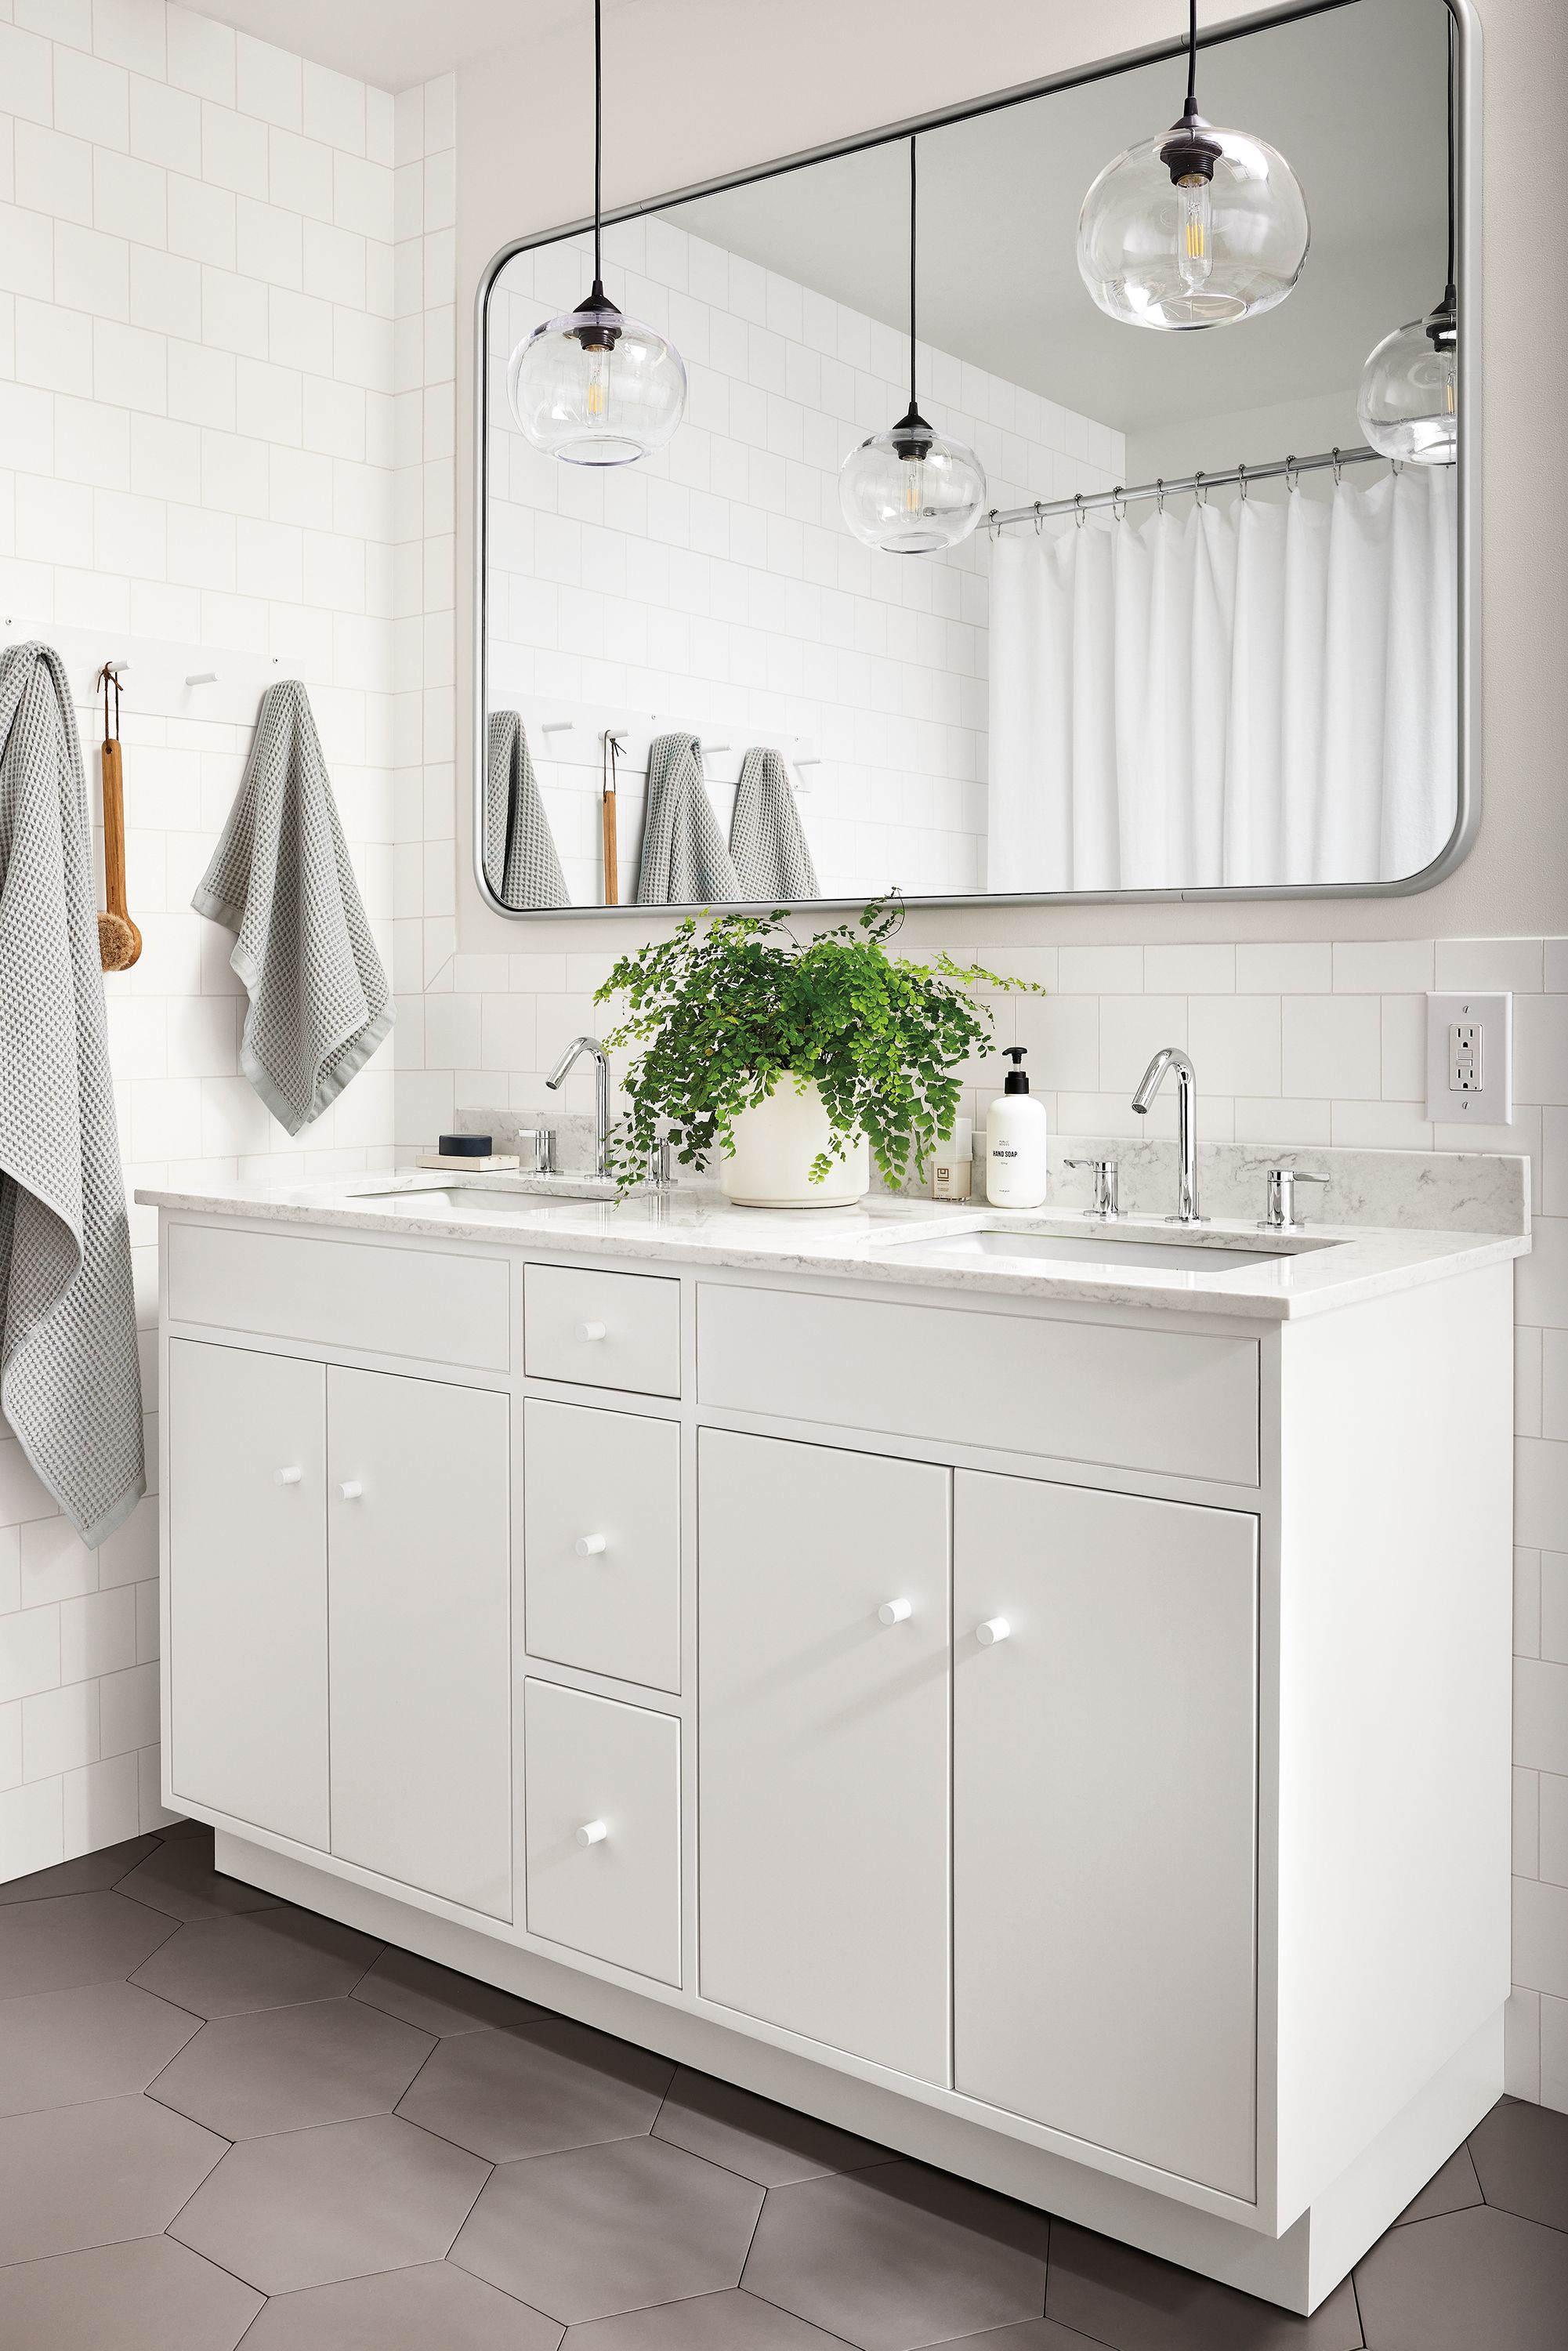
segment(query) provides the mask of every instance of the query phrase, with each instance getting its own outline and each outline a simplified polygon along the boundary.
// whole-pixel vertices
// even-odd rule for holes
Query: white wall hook
[[[1008,1639],[1010,1635],[1011,1629],[1009,1622],[1003,1616],[983,1622],[977,1626],[976,1635],[977,1642],[983,1646],[991,1646]]]
[[[909,1619],[912,1614],[912,1604],[906,1597],[882,1603],[877,1612],[879,1622],[885,1626],[891,1626]]]
[[[597,1819],[580,1825],[576,1832],[576,1841],[580,1847],[588,1847],[605,1840],[607,1836],[607,1823],[601,1819]]]
[[[219,683],[221,674],[214,670],[188,674],[185,678],[186,687]]]
[[[357,1479],[352,1479],[339,1483],[339,1492],[343,1500],[354,1500],[361,1498],[364,1492],[363,1481]]]
[[[301,1481],[302,1472],[298,1465],[277,1468],[274,1473],[273,1482],[281,1487],[295,1485]]]
[[[607,1335],[607,1326],[603,1322],[591,1321],[581,1323],[579,1327],[579,1337],[584,1341],[592,1342],[602,1341]]]
[[[540,732],[546,736],[576,731],[577,721],[569,718],[542,722]]]
[[[580,1557],[586,1558],[601,1554],[606,1551],[606,1538],[601,1533],[593,1533],[579,1537],[575,1543],[575,1551]]]

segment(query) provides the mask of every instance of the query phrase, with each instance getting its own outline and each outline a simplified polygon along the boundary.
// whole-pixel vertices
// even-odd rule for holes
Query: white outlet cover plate
[[[1449,1126],[1497,1127],[1512,1123],[1512,999],[1511,992],[1451,991],[1427,993],[1427,1117],[1435,1123]],[[1450,1087],[1449,1029],[1458,1023],[1479,1024],[1481,1038],[1479,1086],[1463,1092]]]

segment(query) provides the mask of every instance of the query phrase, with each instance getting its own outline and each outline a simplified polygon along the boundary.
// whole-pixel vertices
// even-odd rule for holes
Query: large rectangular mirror
[[[604,274],[612,298],[675,344],[690,377],[683,422],[657,454],[617,466],[560,462],[526,437],[507,393],[508,358],[538,325],[580,303],[593,271],[582,232],[507,249],[487,272],[479,304],[475,862],[482,894],[507,914],[653,904],[853,903],[894,888],[912,900],[1388,892],[1429,886],[1464,853],[1475,826],[1466,679],[1467,446],[1474,436],[1474,371],[1465,337],[1471,61],[1463,16],[1441,0],[1349,0],[1291,11],[1199,46],[1199,110],[1288,158],[1311,219],[1300,277],[1272,307],[1196,331],[1155,331],[1099,308],[1080,268],[1080,208],[1104,166],[1177,119],[1186,81],[1184,51],[1022,95],[645,208],[605,225]],[[898,423],[910,400],[911,156],[918,162],[917,402],[932,431],[973,451],[985,476],[980,522],[956,544],[914,554],[863,544],[844,517],[840,473],[852,450]],[[1118,235],[1153,283],[1218,309],[1239,237],[1222,157],[1210,184],[1159,165]],[[1370,444],[1358,396],[1375,348],[1414,321],[1410,356],[1457,415],[1412,434],[1447,442],[1447,462],[1387,461]],[[912,511],[940,506],[901,451],[889,462]],[[1427,325],[1458,280],[1458,328]],[[1135,276],[1115,299],[1147,302]]]

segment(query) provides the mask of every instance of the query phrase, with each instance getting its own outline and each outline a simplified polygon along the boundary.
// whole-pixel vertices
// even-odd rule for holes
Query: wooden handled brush
[[[118,729],[120,681],[107,666],[101,675],[104,687],[105,713],[101,758],[106,910],[98,914],[100,967],[107,972],[127,969],[136,963],[142,950],[141,933],[129,916],[126,890],[125,836],[122,758]],[[115,693],[115,727],[111,735],[110,726],[109,693],[111,683]]]

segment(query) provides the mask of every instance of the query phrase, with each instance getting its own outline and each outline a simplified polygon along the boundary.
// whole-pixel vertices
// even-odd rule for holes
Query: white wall
[[[675,338],[690,373],[686,418],[672,444],[643,465],[599,472],[554,464],[526,443],[505,399],[506,361],[526,332],[580,301],[591,275],[590,242],[575,239],[514,257],[491,305],[490,706],[534,695],[651,712],[745,747],[748,730],[809,737],[822,758],[799,804],[824,894],[965,892],[984,886],[988,576],[985,532],[932,559],[883,559],[851,537],[839,513],[839,469],[850,449],[901,415],[908,399],[908,343],[885,326],[657,217],[613,225],[605,240],[605,261],[622,307]],[[920,349],[921,410],[936,429],[973,446],[987,472],[989,504],[1005,507],[1111,486],[1121,478],[1122,435],[943,352]],[[598,772],[566,768],[536,732],[531,746],[573,903],[601,902]],[[642,788],[622,788],[622,902],[635,897]],[[714,793],[727,835],[732,791]]]
[[[106,658],[123,632],[277,653],[281,673],[308,682],[372,924],[390,955],[392,901],[390,664],[392,594],[392,110],[391,98],[156,0],[0,0],[0,589],[8,615],[101,630]],[[274,1124],[237,1070],[240,999],[223,935],[188,905],[239,780],[246,730],[139,713],[133,671],[124,703],[130,903],[146,942],[138,966],[105,982],[127,1186],[144,1180],[382,1165],[392,1144],[392,1080],[386,1050],[298,1144]],[[81,1547],[0,1421],[0,1879],[134,1834],[157,1818],[157,1529],[152,1499],[97,1553]],[[151,1473],[156,1460],[154,1215],[133,1210]]]

